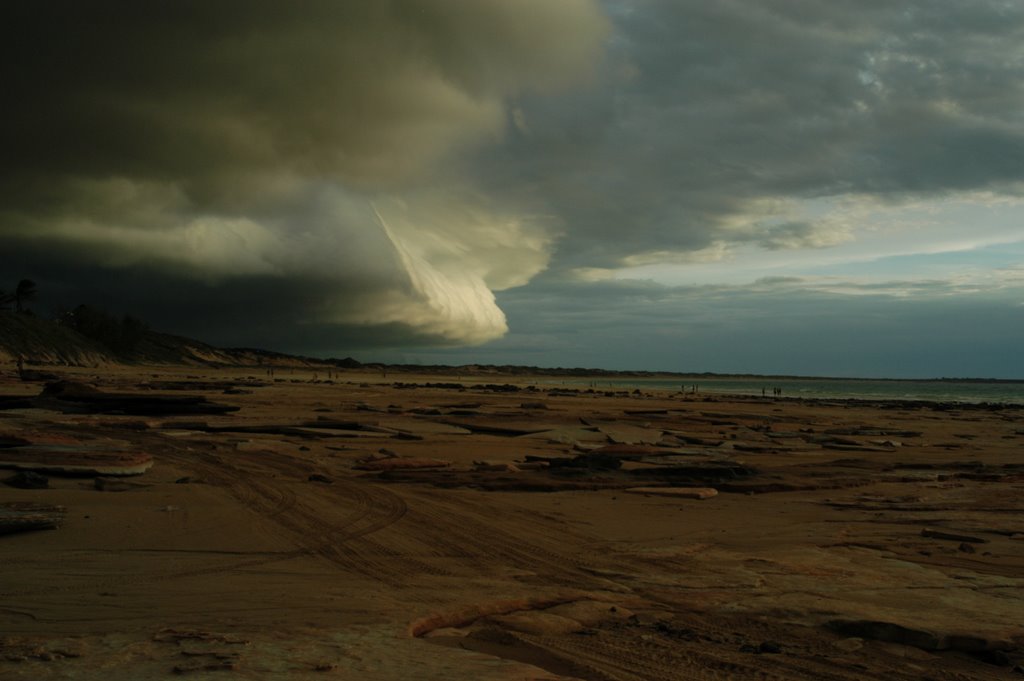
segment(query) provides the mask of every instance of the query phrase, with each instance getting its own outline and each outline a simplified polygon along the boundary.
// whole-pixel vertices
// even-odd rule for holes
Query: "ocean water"
[[[771,397],[775,388],[781,389],[783,398],[893,400],[976,403],[1024,404],[1024,381],[992,383],[982,382],[894,380],[862,380],[750,377],[735,378],[717,377],[681,377],[676,379],[653,378],[581,379],[551,379],[546,386],[563,385],[575,388],[590,388],[606,390],[663,390],[691,392],[695,384],[699,394],[761,396],[763,388],[765,396]]]

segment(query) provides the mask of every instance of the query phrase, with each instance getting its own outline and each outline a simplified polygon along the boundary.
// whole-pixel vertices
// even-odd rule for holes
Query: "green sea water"
[[[759,396],[773,397],[774,389],[780,389],[782,398],[892,400],[975,403],[1024,404],[1024,381],[986,382],[946,380],[939,381],[745,377],[716,377],[697,376],[673,378],[644,378],[552,379],[546,386],[561,385],[576,388],[593,388],[597,390],[663,390],[692,393],[696,385],[697,394]]]

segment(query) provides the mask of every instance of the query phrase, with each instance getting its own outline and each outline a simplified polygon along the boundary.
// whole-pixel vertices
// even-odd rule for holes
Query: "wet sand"
[[[56,370],[112,394],[200,396],[238,410],[211,414],[98,414],[61,399],[0,410],[0,435],[24,443],[7,454],[62,441],[62,451],[114,451],[152,455],[152,467],[135,476],[50,476],[45,490],[0,486],[0,502],[32,502],[65,507],[60,528],[0,535],[0,679],[196,678],[479,679],[1012,679],[1024,656],[1024,409],[902,403],[821,402],[532,387],[529,378],[391,375],[278,370],[272,379],[262,369],[155,369]],[[35,398],[44,384],[19,382],[9,371],[0,381],[0,394]]]

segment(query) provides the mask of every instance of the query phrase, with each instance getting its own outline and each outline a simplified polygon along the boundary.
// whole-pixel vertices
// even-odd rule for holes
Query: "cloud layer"
[[[159,9],[128,2],[27,4],[7,11],[3,63],[7,110],[2,139],[6,161],[0,175],[0,233],[5,252],[35,250],[84,270],[142,268],[150,278],[184,279],[221,287],[241,277],[283,281],[279,289],[305,288],[305,301],[287,322],[399,325],[414,333],[454,342],[478,342],[501,335],[507,327],[490,291],[524,282],[548,264],[547,225],[474,191],[459,161],[470,148],[502,138],[508,100],[523,93],[555,93],[588,77],[600,54],[608,23],[591,1],[492,0],[438,3],[416,0],[373,1],[288,4],[273,2],[175,3]],[[260,301],[242,298],[237,305],[255,305]]]
[[[657,254],[666,261],[687,261],[686,254],[717,242],[752,243],[775,249],[828,247],[849,239],[819,215],[806,215],[806,203],[827,196],[894,202],[982,189],[1020,194],[1024,173],[1024,5],[984,0],[968,4],[949,1],[833,3],[826,0],[803,2],[648,0],[607,3],[615,28],[600,89],[559,99],[528,97],[521,103],[519,135],[504,144],[502,162],[492,165],[496,190],[523,176],[533,180],[526,189],[558,207],[570,228],[556,260],[576,266],[616,266],[641,254]]]
[[[310,352],[437,343],[475,344],[501,337],[510,327],[498,302],[551,313],[567,333],[606,326],[634,289],[613,281],[658,268],[688,268],[737,261],[741,254],[857,253],[857,257],[934,250],[955,243],[1005,243],[1006,220],[997,228],[970,216],[1024,190],[1024,5],[996,0],[912,0],[903,3],[766,0],[361,0],[353,2],[179,2],[156,8],[122,1],[26,3],[6,10],[1,66],[8,105],[0,135],[6,157],[0,172],[0,266],[18,276],[33,276],[57,304],[91,298],[217,342],[243,342]],[[959,221],[922,219],[924,211],[953,211],[976,206]],[[786,296],[839,296],[801,280]],[[609,312],[579,303],[598,290]],[[881,247],[889,235],[900,238],[901,249]],[[673,310],[682,297],[658,295]]]

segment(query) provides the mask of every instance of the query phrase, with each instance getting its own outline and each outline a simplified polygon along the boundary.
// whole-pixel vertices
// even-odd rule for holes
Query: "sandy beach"
[[[0,534],[0,677],[5,679],[308,678],[365,679],[583,679],[587,681],[677,679],[1006,679],[1024,670],[1024,408],[895,402],[813,401],[559,387],[485,377],[281,370],[147,367],[57,370],[58,378],[94,385],[96,393],[67,388],[40,397],[47,381],[20,381],[8,370],[0,384],[1,479],[35,468],[49,486],[32,489],[0,484],[0,504],[60,506],[58,528]],[[60,474],[32,464],[57,455],[89,465],[110,452],[146,468],[141,474]]]

